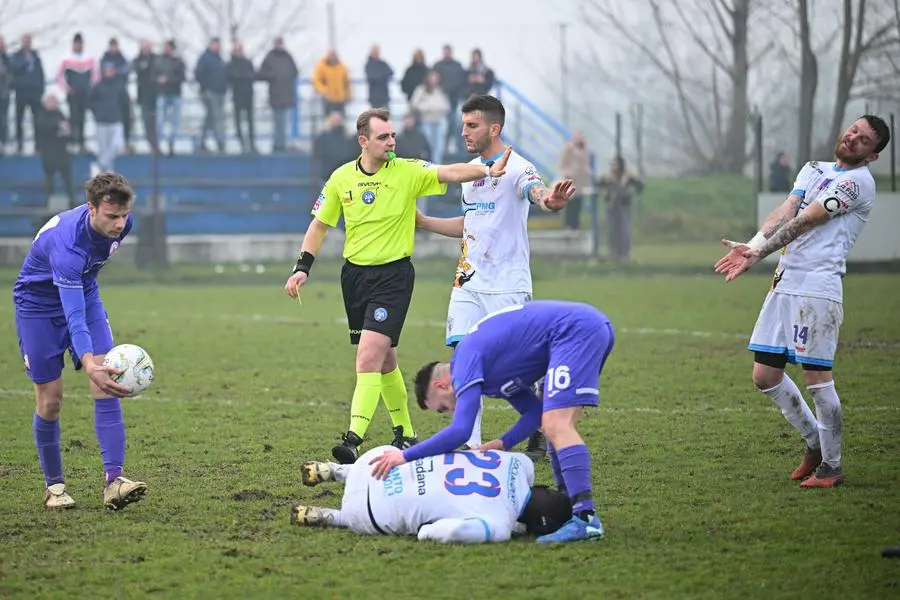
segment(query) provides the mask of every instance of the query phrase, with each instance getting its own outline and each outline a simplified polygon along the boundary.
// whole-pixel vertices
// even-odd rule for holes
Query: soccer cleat
[[[332,456],[341,464],[354,464],[359,455],[358,447],[364,442],[358,435],[351,431],[341,435],[342,442],[332,448]]]
[[[312,461],[306,461],[301,466],[302,483],[307,486],[314,486],[320,483],[333,480],[334,474],[329,463]]]
[[[546,438],[540,430],[536,430],[529,438],[525,453],[532,461],[536,463],[547,455],[547,451],[548,447]]]
[[[597,515],[593,514],[588,522],[575,515],[565,524],[560,529],[553,533],[538,537],[536,541],[539,543],[563,543],[587,540],[600,540],[604,534],[604,530],[601,521]]]
[[[329,525],[329,517],[327,512],[323,509],[316,507],[297,504],[293,504],[291,508],[291,523],[295,525],[304,526],[316,526],[323,527]]]
[[[404,450],[418,443],[418,439],[417,436],[409,437],[403,437],[404,430],[403,426],[400,425],[392,428],[395,437],[394,438],[390,445],[401,450]]]
[[[103,494],[104,504],[108,510],[115,511],[120,510],[129,504],[139,501],[144,497],[147,491],[147,483],[132,481],[124,477],[118,476],[104,488]]]
[[[822,463],[822,454],[820,448],[812,449],[814,448],[807,447],[806,452],[802,461],[796,468],[791,475],[791,480],[799,480],[803,479],[815,471],[818,466]]]
[[[49,509],[68,508],[73,508],[76,504],[74,499],[68,493],[64,483],[58,483],[47,487],[45,494],[43,503],[44,507]]]
[[[831,488],[841,485],[844,479],[844,475],[840,468],[835,468],[823,463],[814,475],[803,481],[799,486],[809,488]]]

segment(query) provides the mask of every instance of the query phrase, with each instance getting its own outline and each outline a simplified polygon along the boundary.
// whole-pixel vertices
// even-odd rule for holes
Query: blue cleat
[[[604,532],[603,526],[598,516],[595,513],[588,522],[575,515],[557,531],[537,538],[537,543],[562,543],[586,540],[597,540],[602,539]]]

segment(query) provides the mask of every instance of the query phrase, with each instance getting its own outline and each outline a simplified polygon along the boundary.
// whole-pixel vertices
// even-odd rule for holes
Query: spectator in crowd
[[[448,125],[448,115],[451,110],[451,103],[446,93],[441,86],[441,76],[437,70],[431,70],[424,83],[417,88],[411,100],[410,105],[420,119],[420,125],[431,149],[433,162],[437,164],[442,164]]]
[[[206,138],[208,133],[212,133],[216,140],[219,153],[225,153],[224,116],[224,104],[228,86],[228,77],[227,66],[220,53],[220,42],[218,38],[213,38],[206,49],[200,57],[195,67],[194,77],[200,88],[201,97],[205,110],[205,115],[199,141],[199,150],[207,153]]]
[[[384,107],[389,109],[390,103],[389,83],[394,74],[392,68],[380,57],[380,46],[376,44],[371,47],[370,53],[365,68],[365,72],[368,85],[369,99],[370,107],[375,108]]]
[[[590,154],[586,146],[585,138],[581,132],[575,132],[570,139],[566,142],[560,162],[560,173],[562,178],[572,180],[576,188],[575,195],[571,198],[566,206],[564,220],[566,229],[577,230],[580,226],[580,216],[585,198],[592,194],[592,176],[590,164]]]
[[[68,145],[72,137],[72,132],[69,122],[59,109],[59,102],[54,94],[46,94],[43,104],[43,108],[37,115],[35,127],[35,135],[45,177],[46,192],[48,200],[55,193],[54,176],[58,172],[62,180],[65,192],[69,199],[69,208],[74,208],[77,203],[75,198],[71,165],[71,157],[68,150]]]
[[[12,74],[12,87],[15,91],[17,149],[20,154],[24,150],[24,135],[23,126],[25,108],[30,108],[33,123],[35,123],[37,115],[40,111],[45,87],[45,76],[42,62],[38,53],[32,47],[32,38],[28,33],[21,37],[21,48],[13,54],[10,60],[10,70]]]
[[[775,160],[770,164],[769,181],[769,192],[790,192],[793,184],[791,177],[790,159],[787,153],[782,151],[777,154]]]
[[[313,143],[312,156],[314,162],[315,172],[322,188],[329,174],[342,165],[353,160],[359,155],[359,146],[355,137],[348,135],[345,127],[344,116],[336,111],[329,114],[323,131],[318,134]]]
[[[76,33],[73,38],[71,54],[61,61],[56,77],[57,85],[66,93],[69,110],[69,121],[71,128],[71,141],[78,146],[79,152],[84,153],[85,149],[84,129],[86,112],[91,88],[99,76],[96,60],[84,52],[83,37],[81,33]],[[58,104],[54,96],[53,101]]]
[[[5,147],[8,140],[8,122],[9,104],[12,87],[12,74],[10,70],[10,61],[7,53],[4,36],[0,35],[0,157],[5,153]]]
[[[123,107],[124,103],[122,96],[128,94],[121,83],[120,67],[114,62],[101,63],[102,75],[100,81],[92,88],[90,98],[90,106],[96,124],[97,161],[101,172],[113,172],[116,158],[122,153],[125,144],[124,139]]]
[[[176,44],[174,40],[169,40],[165,42],[162,55],[158,57],[156,73],[158,86],[157,117],[158,141],[162,141],[164,137],[168,139],[169,156],[173,156],[175,140],[180,125],[182,86],[186,78],[186,66],[182,59],[176,55]],[[169,124],[169,134],[165,137],[165,124]]]
[[[416,158],[430,162],[432,155],[431,148],[427,139],[418,126],[416,115],[410,112],[405,115],[403,119],[403,130],[397,135],[397,152],[405,158]]]
[[[456,132],[460,123],[460,117],[457,113],[461,98],[466,92],[468,74],[459,61],[454,58],[452,46],[448,45],[443,46],[442,59],[433,66],[433,70],[437,71],[440,76],[441,85],[450,103],[450,109],[447,114],[447,125],[445,129],[446,145],[451,139],[454,149],[456,144]],[[434,152],[438,151],[437,147],[431,146]]]
[[[231,57],[227,66],[229,83],[232,91],[233,115],[236,134],[244,153],[256,153],[255,143],[253,106],[254,92],[253,87],[256,76],[254,65],[244,54],[242,44],[236,41],[232,45]],[[246,120],[248,135],[245,140],[242,129],[242,120]]]
[[[259,79],[267,81],[269,86],[269,101],[273,116],[273,151],[282,152],[286,150],[286,144],[289,112],[296,107],[298,101],[296,80],[299,75],[299,71],[291,54],[286,50],[283,38],[279,37],[275,39],[274,47],[267,53],[259,69]]]
[[[351,99],[351,91],[348,71],[345,65],[339,60],[336,51],[332,47],[316,65],[313,76],[313,85],[316,91],[323,99],[323,113],[328,114],[335,111],[345,114],[345,104]]]
[[[466,98],[476,95],[485,95],[489,93],[494,85],[495,78],[493,70],[489,68],[484,64],[481,49],[473,49],[471,57],[471,62],[467,74],[467,83]]]
[[[145,39],[140,42],[140,52],[133,62],[133,66],[137,79],[137,103],[140,108],[143,128],[151,151],[155,153],[159,151],[157,129],[156,125],[157,121],[156,111],[158,90],[157,75],[157,65],[158,57],[152,50],[152,43]]]
[[[120,97],[122,104],[120,108],[122,114],[121,121],[124,138],[124,150],[129,153],[132,151],[130,143],[131,137],[132,119],[133,117],[132,112],[131,99],[128,92],[128,82],[131,72],[131,64],[125,58],[121,52],[116,38],[110,38],[107,50],[101,58],[100,63],[105,65],[114,64],[116,71],[116,79],[124,92]]]
[[[643,183],[627,171],[626,164],[622,156],[616,156],[611,163],[610,172],[599,180],[599,187],[604,193],[607,208],[606,210],[609,246],[611,258],[618,262],[628,262],[631,243],[631,220],[633,197],[643,191]]]
[[[409,102],[414,92],[424,81],[430,69],[426,65],[424,53],[421,49],[416,49],[414,53],[412,62],[405,72],[401,82],[401,89],[406,95]]]

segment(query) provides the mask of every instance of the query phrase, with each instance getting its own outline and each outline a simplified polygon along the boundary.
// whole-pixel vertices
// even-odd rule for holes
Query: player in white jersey
[[[348,528],[356,533],[370,535],[410,535],[422,540],[468,543],[502,542],[509,540],[514,533],[530,533],[541,535],[555,531],[571,517],[571,501],[563,494],[543,486],[534,486],[534,464],[524,454],[499,451],[477,452],[473,451],[455,452],[421,459],[394,468],[383,481],[372,477],[369,463],[373,458],[382,455],[389,445],[370,449],[352,465],[308,461],[301,466],[303,483],[310,486],[333,480],[344,483],[344,492],[340,510],[294,504],[291,511],[291,522],[298,525]]]
[[[801,487],[835,487],[845,479],[841,467],[841,404],[834,385],[832,367],[843,317],[842,282],[848,255],[868,219],[875,202],[875,183],[867,165],[876,160],[889,141],[891,132],[883,120],[873,115],[864,115],[856,120],[837,140],[834,151],[837,162],[809,162],[801,170],[787,200],[768,215],[760,231],[746,244],[722,240],[732,250],[716,264],[716,271],[731,281],[761,259],[781,248],[782,255],[750,340],[749,349],[755,352],[753,380],[758,389],[774,401],[790,424],[798,430],[807,443],[806,455],[790,477],[795,480],[805,479]],[[784,371],[787,362],[800,364],[815,407],[814,416],[797,386]]]
[[[532,283],[527,223],[530,205],[535,204],[549,212],[561,211],[576,191],[572,180],[560,180],[550,188],[546,187],[541,176],[532,164],[516,152],[512,152],[506,167],[506,175],[501,178],[485,178],[462,185],[463,197],[462,201],[463,217],[437,218],[418,214],[417,227],[461,240],[461,250],[449,303],[446,332],[446,345],[453,348],[478,321],[487,315],[512,305],[521,305],[532,298]],[[463,136],[467,151],[479,154],[470,164],[490,165],[502,155],[505,149],[501,136],[505,118],[505,109],[497,98],[487,95],[475,95],[462,105]],[[529,439],[528,452],[533,459],[543,455],[546,449],[546,442],[539,431]],[[466,445],[471,448],[481,445],[482,411],[479,411],[472,434]]]

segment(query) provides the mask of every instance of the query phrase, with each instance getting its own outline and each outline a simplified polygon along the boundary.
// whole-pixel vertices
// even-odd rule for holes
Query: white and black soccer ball
[[[140,394],[148,389],[152,383],[154,375],[154,364],[149,354],[142,348],[133,344],[121,344],[116,346],[107,353],[104,360],[104,365],[125,370],[119,375],[112,375],[113,380],[131,391],[126,397],[132,397]]]

